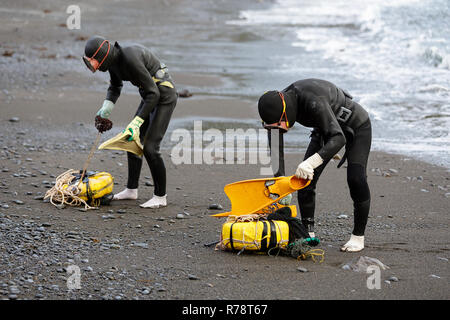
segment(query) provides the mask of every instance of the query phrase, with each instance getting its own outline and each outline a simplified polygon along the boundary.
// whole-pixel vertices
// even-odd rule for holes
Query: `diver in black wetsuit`
[[[160,153],[160,144],[168,127],[170,119],[176,105],[178,96],[172,80],[165,65],[145,47],[138,45],[122,47],[117,43],[113,44],[101,37],[95,36],[87,41],[85,48],[85,55],[83,59],[89,69],[93,72],[97,70],[110,73],[110,84],[102,107],[97,114],[102,120],[108,118],[121,92],[123,81],[129,81],[138,88],[142,99],[134,118],[127,127],[125,131],[130,131],[134,140],[143,146],[143,153],[149,165],[154,183],[154,194],[152,198],[139,206],[149,208],[155,208],[167,206],[166,189],[166,169]],[[127,151],[128,163],[128,180],[126,189],[114,196],[115,200],[132,199],[138,199],[138,182],[142,166],[142,158]],[[96,127],[100,131],[105,129],[98,125],[96,120]]]
[[[346,159],[348,163],[347,172],[347,181],[354,206],[354,227],[350,239],[340,250],[354,252],[364,249],[364,233],[368,218],[370,206],[370,191],[367,181],[366,168],[371,145],[371,124],[368,114],[358,103],[354,102],[349,94],[328,81],[316,79],[305,79],[293,83],[281,91],[268,91],[260,97],[258,104],[259,113],[266,129],[279,129],[285,133],[297,122],[304,126],[313,128],[310,143],[305,154],[304,160],[298,166],[295,175],[301,178],[312,180],[309,186],[298,191],[298,199],[302,222],[313,237],[314,235],[315,191],[317,182],[324,168],[332,157],[345,145],[346,152],[338,166],[339,168]]]

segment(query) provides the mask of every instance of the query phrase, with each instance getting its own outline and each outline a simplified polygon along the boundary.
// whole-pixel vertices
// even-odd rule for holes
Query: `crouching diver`
[[[117,42],[113,44],[102,37],[94,36],[87,41],[85,48],[85,55],[83,59],[87,67],[93,72],[97,70],[104,72],[109,71],[110,77],[110,83],[105,100],[96,117],[96,128],[101,132],[106,129],[101,124],[105,121],[98,121],[109,117],[120,95],[124,81],[129,81],[135,86],[139,88],[139,92],[142,99],[133,119],[126,128],[125,132],[129,131],[138,145],[143,147],[143,154],[150,168],[154,184],[154,196],[149,200],[139,206],[147,208],[155,208],[167,206],[166,183],[166,169],[160,153],[160,144],[168,127],[170,119],[176,105],[178,96],[172,80],[165,65],[159,61],[157,57],[146,48],[140,45],[133,45],[122,47]],[[131,152],[127,152],[128,164],[128,179],[126,189],[119,193],[114,195],[114,200],[138,199],[138,182],[143,162],[142,157],[138,156]]]
[[[302,222],[309,231],[311,236],[314,236],[315,191],[317,182],[323,170],[330,159],[345,145],[345,153],[338,168],[347,160],[347,181],[354,208],[354,227],[349,241],[341,247],[341,251],[357,252],[364,248],[364,234],[368,218],[370,206],[370,191],[367,181],[366,168],[371,145],[371,124],[368,114],[361,105],[353,101],[351,95],[327,81],[316,79],[305,79],[293,83],[281,91],[268,91],[260,97],[258,104],[259,113],[266,129],[279,129],[285,133],[297,122],[304,126],[313,128],[310,142],[303,161],[298,166],[295,175],[300,178],[312,180],[309,186],[298,191],[298,200]]]

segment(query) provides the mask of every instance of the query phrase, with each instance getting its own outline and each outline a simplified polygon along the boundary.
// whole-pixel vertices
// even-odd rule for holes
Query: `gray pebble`
[[[192,274],[188,274],[188,279],[191,280],[199,280],[199,279],[196,275]]]
[[[134,243],[131,245],[138,247],[146,249],[148,249],[148,244],[146,243]]]
[[[394,282],[398,282],[399,280],[397,277],[393,276],[390,277],[386,280]]]
[[[10,286],[9,289],[10,293],[13,294],[19,294],[20,292],[20,291],[17,286]]]
[[[115,219],[116,217],[114,215],[110,214],[106,215],[104,215],[103,214],[102,219],[106,220],[111,219]]]
[[[209,205],[208,209],[215,210],[223,210],[223,207],[219,204],[212,204],[210,205]]]

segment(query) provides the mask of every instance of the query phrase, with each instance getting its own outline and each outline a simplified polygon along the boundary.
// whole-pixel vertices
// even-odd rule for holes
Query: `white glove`
[[[321,165],[323,161],[322,157],[317,153],[314,154],[307,159],[300,163],[296,171],[295,176],[299,178],[311,180],[313,179],[314,171],[314,169]]]
[[[102,106],[96,114],[103,118],[109,118],[110,115],[114,107],[115,106],[113,102],[105,99]]]

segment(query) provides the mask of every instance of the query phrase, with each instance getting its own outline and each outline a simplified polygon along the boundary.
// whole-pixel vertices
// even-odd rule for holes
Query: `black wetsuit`
[[[324,168],[330,160],[344,145],[346,149],[344,156],[348,162],[347,173],[347,181],[354,204],[354,225],[353,234],[359,236],[364,235],[370,207],[370,191],[367,182],[366,168],[371,145],[371,123],[367,112],[358,103],[354,102],[349,94],[328,81],[316,79],[306,79],[295,82],[282,91],[288,101],[297,105],[297,117],[295,121],[305,126],[313,128],[311,135],[311,140],[304,157],[305,160],[317,152],[322,158],[324,163],[315,169],[313,179],[308,187],[298,191],[298,199],[302,221],[309,231],[313,231],[315,204],[315,191],[317,182]]]
[[[115,103],[120,95],[124,81],[129,81],[138,88],[142,99],[135,115],[145,120],[140,129],[140,134],[144,155],[149,165],[154,184],[154,194],[158,196],[166,195],[166,169],[160,153],[160,144],[168,127],[171,116],[176,105],[178,96],[172,80],[169,75],[165,66],[145,47],[138,45],[127,46],[122,48],[116,43],[114,47],[114,59],[108,69],[111,78],[106,99]],[[142,158],[128,151],[128,177],[127,188],[135,190],[138,186],[138,182],[142,166]]]

